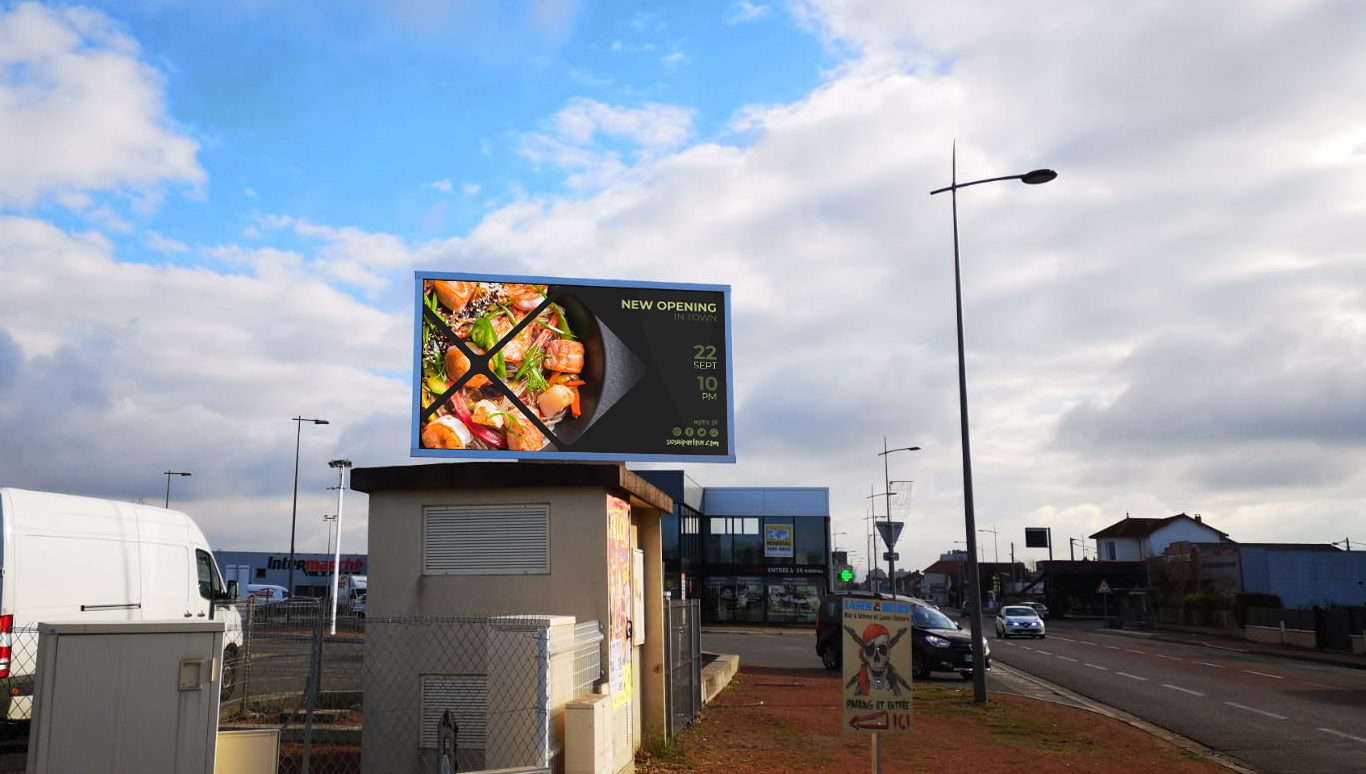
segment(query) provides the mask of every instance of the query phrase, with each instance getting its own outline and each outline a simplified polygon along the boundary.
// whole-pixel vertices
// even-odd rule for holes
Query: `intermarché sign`
[[[308,575],[331,575],[334,568],[334,560],[302,559],[296,558],[294,569],[298,571],[302,571]],[[364,564],[364,560],[355,558],[341,558],[338,571],[342,574],[362,574],[366,572]],[[288,557],[272,557],[267,557],[267,569],[274,570],[286,570],[290,567]]]

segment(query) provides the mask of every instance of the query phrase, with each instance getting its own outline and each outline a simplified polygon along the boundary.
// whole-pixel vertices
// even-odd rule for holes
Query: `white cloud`
[[[462,191],[466,197],[471,197],[475,196],[481,192],[482,188],[479,184],[470,182],[462,184]]]
[[[27,2],[0,14],[0,206],[28,207],[49,196],[69,206],[92,191],[117,191],[131,196],[135,203],[156,203],[159,187],[173,183],[201,184],[206,176],[196,159],[199,144],[173,125],[166,114],[162,75],[139,60],[137,44],[101,13],[81,8],[51,9]]]
[[[676,51],[661,58],[661,63],[668,68],[673,68],[689,64],[691,60],[685,53]]]
[[[452,190],[452,182],[448,179],[444,179],[430,183],[430,187],[444,193],[450,193]]]
[[[189,246],[182,242],[168,238],[154,231],[150,231],[145,234],[144,240],[145,244],[151,249],[162,254],[185,253],[189,252]]]
[[[594,100],[580,97],[571,100],[567,106],[557,113],[554,120],[559,137],[567,142],[582,145],[591,144],[597,134],[624,139],[647,148],[665,148],[679,145],[693,135],[692,110],[676,106],[657,103],[648,103],[638,108],[632,108],[610,105]]]
[[[758,3],[753,3],[748,0],[739,0],[738,4],[725,15],[725,21],[729,24],[735,24],[757,20],[767,15],[770,9],[768,6]]]

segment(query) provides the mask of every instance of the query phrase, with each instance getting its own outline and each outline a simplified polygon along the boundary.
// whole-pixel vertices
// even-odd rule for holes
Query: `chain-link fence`
[[[240,629],[232,625],[226,639],[220,729],[280,728],[280,774],[381,774],[438,771],[443,753],[452,758],[450,771],[550,766],[563,749],[563,726],[554,715],[564,703],[592,692],[603,679],[602,629],[596,621],[574,623],[572,618],[545,616],[363,619],[348,611],[339,611],[334,635],[329,608],[312,600],[239,605]],[[25,772],[31,687],[39,639],[35,628],[12,633],[11,677],[0,681],[13,719],[0,728],[0,774]],[[449,712],[454,727],[443,732],[440,721]]]

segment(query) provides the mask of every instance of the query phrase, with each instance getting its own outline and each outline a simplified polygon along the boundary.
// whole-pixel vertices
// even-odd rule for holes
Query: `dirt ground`
[[[914,694],[914,728],[911,733],[883,735],[883,771],[887,774],[916,772],[988,774],[1066,772],[1070,774],[1228,774],[1228,769],[1120,721],[1075,708],[1004,694],[992,694],[984,707],[972,704],[971,683],[943,678],[916,684]],[[817,670],[785,670],[757,668],[745,668],[705,711],[701,719],[672,742],[651,741],[638,761],[637,770],[653,774],[692,772],[724,772],[728,774],[861,774],[871,771],[870,735],[841,731],[839,674]]]

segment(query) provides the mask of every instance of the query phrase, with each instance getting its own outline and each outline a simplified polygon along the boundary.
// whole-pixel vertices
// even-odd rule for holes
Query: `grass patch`
[[[688,759],[687,751],[680,737],[669,738],[661,734],[648,734],[642,740],[641,750],[649,760],[666,763],[687,764]]]

